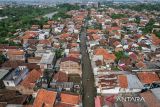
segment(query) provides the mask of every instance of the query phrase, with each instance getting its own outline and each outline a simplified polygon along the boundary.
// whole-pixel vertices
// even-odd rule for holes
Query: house
[[[81,58],[80,52],[78,51],[70,51],[68,55],[68,57],[73,57],[79,59]]]
[[[25,63],[24,61],[20,61],[18,60],[14,61],[8,60],[10,61],[6,61],[6,62],[2,64],[2,68],[11,68],[15,69],[19,66],[28,66],[26,67],[30,70],[34,69],[38,69],[41,67],[35,63]]]
[[[115,52],[122,51],[123,51],[123,47],[119,41],[115,41],[113,44],[114,48],[115,48]]]
[[[106,49],[102,48],[98,48],[94,50],[94,56],[92,57],[99,57],[103,56],[103,58],[106,63],[114,63],[114,61],[116,58],[114,54],[108,52]]]
[[[39,40],[43,40],[48,38],[49,36],[49,32],[45,31],[47,32],[41,33],[39,34],[38,37]]]
[[[70,74],[78,74],[80,77],[82,73],[81,69],[80,60],[76,58],[72,57],[64,57],[66,58],[62,58],[60,65],[60,71],[61,71],[69,75]]]
[[[56,100],[57,92],[45,90],[46,89],[40,89],[38,92],[33,104],[33,107],[54,107],[55,102]]]
[[[0,45],[0,50],[1,52],[5,52],[6,50],[9,51],[17,50],[22,47],[14,46],[4,45]]]
[[[154,34],[152,34],[151,37],[151,41],[153,45],[158,46],[160,43],[160,38],[159,38]]]
[[[39,63],[41,69],[52,69],[55,63],[55,58],[56,60],[55,55],[55,53],[49,53],[47,54],[43,54],[41,61]]]
[[[8,59],[11,60],[18,60],[25,61],[25,52],[22,50],[14,50],[10,51],[10,50],[6,52],[7,56]]]
[[[68,82],[68,75],[64,72],[59,71],[59,72],[56,73],[53,77],[53,81],[60,82]]]
[[[65,93],[61,93],[60,96],[60,100],[61,98],[60,102],[55,104],[55,107],[69,107],[80,106],[81,101],[81,97],[78,95],[69,94]]]
[[[31,30],[37,30],[41,27],[39,25],[32,25]]]
[[[51,27],[51,25],[47,24],[49,25],[43,25],[43,29],[50,29]]]
[[[21,38],[23,44],[29,43],[28,42],[29,39],[33,39],[37,37],[38,35],[38,33],[34,31],[26,31],[22,37]]]
[[[120,88],[120,93],[124,93],[123,92],[125,93],[130,92],[134,93],[132,92],[140,92],[143,88],[143,86],[139,79],[138,79],[136,75],[130,74],[126,75],[119,75],[118,77],[119,85],[121,89]]]
[[[9,74],[12,70],[11,68],[1,68],[0,71],[0,89],[4,88],[5,86],[3,82],[3,80],[5,77],[5,76]]]
[[[29,103],[26,101],[30,101],[31,97],[27,95],[23,95],[20,93],[14,90],[10,90],[5,89],[1,90],[0,95],[1,95],[0,102],[0,106],[3,107],[21,107],[27,103]]]
[[[145,85],[146,84],[150,84],[160,82],[160,78],[158,76],[155,72],[138,72],[137,75],[141,82]]]
[[[24,80],[28,74],[29,71],[27,67],[25,66],[20,66],[14,70],[10,73],[3,79],[4,85],[8,88],[14,87],[13,88],[17,86],[20,82]]]
[[[73,90],[74,84],[73,82],[51,82],[50,85],[51,88],[58,90],[58,89],[61,90],[65,91],[69,91]]]
[[[136,75],[131,74],[127,74],[124,72],[115,73],[113,72],[105,72],[105,69],[103,73],[103,71],[98,71],[99,73],[97,74],[100,74],[96,77],[95,81],[96,79],[95,83],[97,87],[97,93],[106,94],[111,94],[128,93],[135,93],[140,92],[143,88],[143,86],[139,79],[138,79]]]
[[[37,63],[37,64],[41,61],[41,57],[29,57],[28,59],[28,63]]]
[[[34,69],[33,70],[29,72],[25,79],[19,84],[17,88],[19,91],[20,92],[23,94],[32,94],[36,91],[34,91],[35,84],[36,86],[36,82],[42,75],[42,71]]]
[[[41,40],[40,39],[39,44],[43,44],[45,46],[51,46],[51,41],[50,41],[46,39],[45,40]]]

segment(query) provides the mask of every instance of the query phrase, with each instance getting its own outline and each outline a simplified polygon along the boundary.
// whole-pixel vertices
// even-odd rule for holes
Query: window
[[[7,82],[8,87],[9,86],[9,82]]]

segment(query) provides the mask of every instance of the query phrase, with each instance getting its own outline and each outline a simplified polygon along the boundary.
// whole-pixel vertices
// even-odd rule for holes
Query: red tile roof
[[[64,103],[74,105],[78,105],[80,101],[80,96],[78,95],[73,95],[69,94],[61,93],[61,102]]]
[[[154,72],[141,72],[137,73],[137,74],[141,82],[145,84],[150,84],[157,81],[160,81],[160,79],[156,73]]]
[[[60,37],[60,38],[64,39],[70,36],[70,34],[64,33],[65,34],[61,34]]]
[[[138,59],[137,55],[135,53],[131,53],[129,56],[132,60],[137,61]]]
[[[24,33],[24,36],[22,36],[22,39],[30,39],[35,37],[39,34],[37,32],[27,31]]]
[[[33,70],[30,72],[29,73],[25,79],[21,82],[21,86],[22,85],[27,88],[32,88],[33,89],[35,85],[35,82],[39,79],[42,74],[42,71],[38,70],[34,70],[36,69]]]
[[[108,51],[103,48],[99,48],[95,50],[94,53],[96,55],[103,55],[104,59],[107,60],[111,60],[109,59],[115,60],[116,58],[114,54],[111,54],[107,52]]]
[[[115,47],[121,44],[120,43],[119,41],[115,41],[113,44]]]
[[[128,88],[128,83],[127,76],[125,75],[119,75],[118,78],[120,87],[123,88]]]
[[[136,67],[139,68],[143,68],[147,66],[141,61],[140,60],[137,64],[136,62]]]
[[[68,75],[66,73],[59,71],[59,72],[55,74],[53,78],[55,79],[53,80],[56,80],[58,82],[68,82]]]
[[[87,33],[91,33],[96,34],[99,30],[92,29],[89,29],[88,28]]]
[[[33,105],[35,107],[44,107],[42,106],[47,107],[53,107],[54,104],[56,99],[57,92],[45,90],[46,89],[40,89],[38,92]]]

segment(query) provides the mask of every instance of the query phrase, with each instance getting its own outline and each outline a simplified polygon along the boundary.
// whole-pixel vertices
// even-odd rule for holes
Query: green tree
[[[121,58],[126,57],[127,57],[123,51],[120,51],[115,53],[116,59],[116,61],[119,61]]]
[[[154,19],[150,19],[148,23],[146,25],[144,29],[142,29],[144,34],[151,33],[155,23],[155,20]]]
[[[6,61],[6,57],[2,54],[0,54],[0,64],[4,63]]]
[[[114,19],[118,19],[127,17],[127,15],[123,14],[111,14],[111,18]]]
[[[58,59],[62,57],[62,54],[63,50],[59,49],[58,48],[55,52],[56,58]]]

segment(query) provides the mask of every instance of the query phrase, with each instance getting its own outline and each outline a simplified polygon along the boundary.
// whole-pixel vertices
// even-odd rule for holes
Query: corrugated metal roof
[[[152,93],[155,95],[158,100],[160,100],[160,88],[153,88],[155,89],[151,89]]]
[[[9,70],[7,69],[0,69],[0,79],[2,79],[8,72],[9,74]]]
[[[142,83],[140,81],[136,75],[129,74],[128,76],[127,74],[128,84],[128,88],[131,89],[142,89],[143,87]]]
[[[43,54],[42,58],[40,62],[42,64],[52,64],[53,59],[55,55],[55,53],[50,53],[48,54]]]

